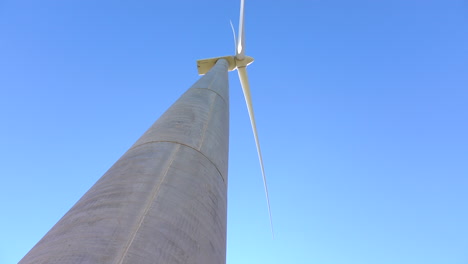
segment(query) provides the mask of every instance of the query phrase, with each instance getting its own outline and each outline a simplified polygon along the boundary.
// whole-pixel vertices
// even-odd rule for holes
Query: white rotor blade
[[[268,191],[266,179],[261,152],[257,131],[256,126],[253,107],[251,97],[250,88],[247,74],[246,67],[238,67],[238,72],[245,99],[253,131],[257,149],[259,159],[262,173],[264,186],[267,201],[270,223],[272,232],[273,234],[273,229],[271,213],[270,206]]]
[[[239,26],[238,37],[238,41],[236,49],[236,58],[239,60],[243,60],[245,57],[245,41],[244,22],[244,14],[245,0],[241,0],[240,13]]]
[[[235,52],[237,55],[237,42],[235,30],[231,20],[230,19],[230,23],[233,34],[234,40]]]

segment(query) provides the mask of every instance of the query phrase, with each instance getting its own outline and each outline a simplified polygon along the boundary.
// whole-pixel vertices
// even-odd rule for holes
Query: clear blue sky
[[[248,69],[270,194],[275,236],[272,240],[255,145],[237,74],[230,73],[231,115],[227,263],[414,264],[467,264],[468,258],[468,2],[460,0],[411,0],[373,1],[317,0],[261,1],[246,0],[246,50],[256,60]],[[183,92],[198,78],[195,60],[233,54],[234,48],[229,20],[238,23],[239,0],[123,1],[97,0],[39,1],[2,0],[0,4],[0,174],[1,178],[0,263],[16,263]]]

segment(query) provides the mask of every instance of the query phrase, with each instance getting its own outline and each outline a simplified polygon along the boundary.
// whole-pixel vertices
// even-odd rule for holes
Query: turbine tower
[[[235,55],[197,61],[199,74],[205,74],[183,94],[86,193],[27,254],[19,263],[23,264],[105,263],[121,264],[126,263],[184,263],[217,264],[226,262],[226,234],[228,165],[229,101],[228,70],[238,70],[250,117],[260,161],[269,210],[268,194],[250,94],[246,68],[254,59],[245,55],[244,18],[244,0],[241,0],[239,35]]]

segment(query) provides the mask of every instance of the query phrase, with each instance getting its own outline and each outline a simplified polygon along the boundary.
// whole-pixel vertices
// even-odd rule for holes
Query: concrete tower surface
[[[215,264],[225,263],[226,257],[227,179],[229,118],[228,61],[220,59],[212,69],[181,96],[145,133],[90,189],[28,253],[19,263],[26,264],[110,263],[114,264],[173,263]]]

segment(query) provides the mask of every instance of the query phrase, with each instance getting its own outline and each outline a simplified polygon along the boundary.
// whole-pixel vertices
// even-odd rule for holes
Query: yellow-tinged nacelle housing
[[[244,56],[246,57],[242,60],[238,60],[235,56],[226,56],[222,57],[218,57],[199,60],[197,60],[197,64],[198,72],[199,75],[203,75],[207,73],[215,64],[219,59],[224,59],[228,61],[229,65],[228,70],[232,71],[239,67],[245,67],[253,62],[254,60],[253,58],[249,56]]]

